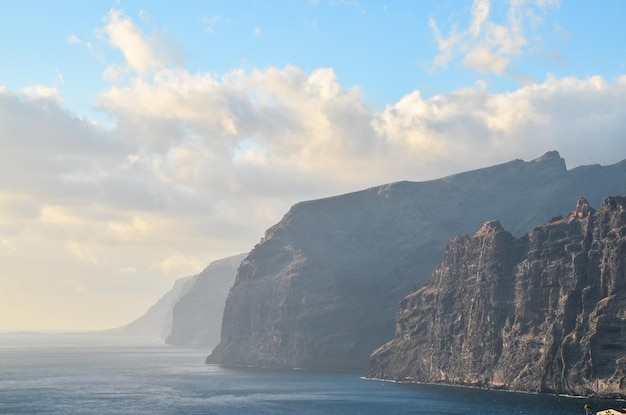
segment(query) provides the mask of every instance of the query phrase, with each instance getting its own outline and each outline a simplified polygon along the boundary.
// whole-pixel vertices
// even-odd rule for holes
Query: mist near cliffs
[[[225,301],[229,290],[233,284],[238,266],[247,254],[240,254],[211,262],[203,271],[196,275],[183,278],[176,281],[172,288],[142,315],[125,326],[105,331],[100,333],[123,336],[144,337],[151,337],[158,338],[172,345],[190,347],[199,347],[210,350],[219,343],[222,319]]]

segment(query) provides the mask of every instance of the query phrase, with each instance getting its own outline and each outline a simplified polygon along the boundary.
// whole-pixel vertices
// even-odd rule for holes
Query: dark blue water
[[[328,414],[389,415],[412,414],[539,414],[546,415],[569,414],[584,414],[583,404],[590,403],[595,410],[626,405],[617,402],[522,394],[428,385],[407,385],[366,380],[353,373],[316,373],[301,371],[276,371],[228,369],[202,364],[208,351],[175,349],[154,341],[109,337],[83,336],[46,336],[0,335],[0,414],[223,414],[296,414],[309,415]]]

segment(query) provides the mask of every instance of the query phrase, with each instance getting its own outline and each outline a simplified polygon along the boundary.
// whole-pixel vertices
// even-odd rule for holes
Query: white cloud
[[[82,226],[87,223],[84,219],[77,216],[67,208],[56,206],[45,205],[41,207],[40,212],[39,221],[43,223],[57,225],[65,227],[74,226]]]
[[[472,68],[478,72],[483,73],[487,73],[504,74],[509,64],[509,60],[503,56],[495,53],[488,47],[482,46],[477,46],[468,52],[462,62],[463,65]]]
[[[2,239],[1,241],[0,239],[0,255],[9,255],[15,252],[16,248],[12,245],[10,241],[6,239]]]
[[[142,35],[129,18],[122,15],[120,11],[112,9],[105,19],[106,25],[104,30],[108,36],[109,41],[112,47],[120,50],[123,54],[129,67],[135,72],[140,75],[145,75],[164,66],[165,63],[162,58],[157,55],[147,40]]]
[[[76,288],[94,304],[109,304],[123,296],[139,313],[165,291],[173,278],[198,273],[209,261],[251,249],[267,228],[277,222],[293,203],[400,180],[424,180],[520,158],[530,160],[549,150],[559,150],[570,166],[595,163],[610,164],[626,158],[623,137],[626,115],[626,75],[614,83],[600,77],[550,79],[505,93],[490,94],[485,83],[428,98],[416,90],[378,112],[368,106],[360,90],[340,84],[333,69],[323,68],[308,72],[293,66],[246,71],[236,69],[220,77],[157,64],[148,66],[150,77],[141,72],[143,63],[121,64],[125,85],[114,83],[98,97],[97,107],[114,118],[116,126],[108,130],[70,114],[55,88],[29,87],[16,94],[0,86],[0,165],[4,166],[0,181],[0,284],[2,292],[25,293],[39,282],[45,299],[52,290],[60,297],[71,298]],[[124,30],[116,28],[114,33],[134,33],[134,42],[110,42],[142,62],[130,44],[149,45],[149,38],[120,13],[114,18],[124,23]],[[490,22],[477,2],[473,30],[481,41]],[[441,40],[456,59],[455,39],[465,39],[465,31]],[[64,269],[53,278],[47,278],[50,269]],[[485,69],[493,61],[486,52]]]
[[[210,17],[204,17],[204,16],[199,19],[201,23],[205,26],[205,32],[209,34],[212,34],[217,23],[221,20],[222,16],[218,15]]]
[[[147,220],[138,216],[134,216],[128,222],[114,221],[109,222],[107,226],[110,232],[116,240],[123,242],[134,242],[141,243],[145,242],[151,231],[151,226]]]
[[[472,18],[471,24],[469,30],[470,35],[475,39],[477,39],[482,31],[482,27],[487,20],[489,15],[490,9],[490,4],[489,0],[475,0],[472,6],[471,14]]]
[[[523,54],[529,43],[527,33],[533,31],[540,23],[548,7],[559,7],[559,1],[529,0],[509,0],[506,21],[502,23],[497,23],[490,19],[492,5],[490,0],[474,0],[471,10],[471,19],[466,30],[460,31],[453,25],[448,36],[443,36],[436,20],[431,17],[429,23],[439,50],[438,54],[432,59],[431,70],[446,69],[452,60],[461,58],[461,64],[480,73],[490,73],[501,75],[506,73],[512,59]]]
[[[173,271],[182,272],[190,274],[198,271],[195,271],[202,268],[206,265],[196,259],[188,257],[179,253],[175,253],[170,255],[161,262],[157,264],[157,267],[161,269],[164,273],[168,273]]]
[[[35,85],[31,86],[25,87],[20,90],[21,95],[28,100],[53,101],[57,103],[61,103],[62,101],[60,94],[57,88],[43,85]]]
[[[380,133],[420,154],[430,154],[426,159],[436,158],[444,163],[454,160],[481,160],[483,165],[493,164],[496,159],[531,158],[551,149],[559,150],[570,166],[591,163],[585,144],[593,137],[594,149],[598,148],[599,163],[617,162],[625,156],[624,149],[620,149],[619,129],[626,117],[626,111],[622,107],[626,90],[622,84],[609,84],[599,76],[582,80],[573,78],[549,79],[541,84],[529,85],[508,93],[489,95],[481,84],[474,88],[460,90],[450,94],[424,99],[416,92],[407,96],[396,104],[388,106],[378,119],[377,126]]]
[[[82,246],[74,240],[71,240],[66,243],[66,247],[68,251],[77,257],[84,261],[89,262],[95,265],[98,265],[99,261],[90,253],[88,251],[84,246]]]
[[[71,45],[78,45],[86,48],[90,50],[93,49],[93,44],[90,42],[86,42],[79,39],[76,35],[72,34],[71,34],[66,38],[66,42]]]
[[[106,24],[103,30],[111,47],[119,50],[123,54],[129,70],[140,76],[147,76],[169,65],[182,66],[182,48],[162,33],[158,33],[149,38],[145,37],[129,17],[125,16],[121,11],[112,8],[104,19]]]

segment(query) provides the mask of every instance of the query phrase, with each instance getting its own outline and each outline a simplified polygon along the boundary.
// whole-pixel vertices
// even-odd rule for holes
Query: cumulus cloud
[[[43,85],[33,85],[21,89],[20,92],[23,97],[28,100],[46,100],[53,101],[60,104],[62,100],[59,92],[57,88]]]
[[[369,107],[360,89],[340,84],[333,69],[322,68],[307,72],[295,66],[246,71],[237,69],[220,76],[165,65],[146,36],[120,11],[106,17],[110,46],[123,50],[128,70],[124,85],[113,83],[97,98],[97,108],[113,117],[116,125],[108,130],[68,112],[55,88],[32,87],[15,94],[0,86],[0,164],[4,167],[0,180],[0,256],[0,285],[11,275],[43,275],[51,269],[64,269],[46,289],[64,290],[79,286],[103,296],[126,292],[140,311],[168,288],[172,278],[198,273],[209,261],[252,249],[268,227],[276,223],[293,203],[400,180],[424,180],[520,158],[530,160],[556,148],[571,166],[595,163],[610,164],[625,158],[623,138],[626,116],[626,76],[613,83],[600,77],[549,79],[504,93],[490,94],[485,83],[430,97],[415,90],[379,111]],[[471,28],[458,36],[481,39],[489,23],[486,3],[476,2]],[[60,263],[70,253],[76,263]]]
[[[125,156],[124,152],[129,150],[128,144],[93,123],[74,117],[64,108],[57,89],[38,86],[30,88],[24,88],[18,96],[7,91],[0,92],[0,140],[3,150],[0,154],[0,161],[5,169],[12,173],[0,175],[0,184],[3,190],[34,194],[38,198],[45,199],[48,194],[61,195],[65,198],[82,197],[95,193],[99,190],[90,181],[110,170],[112,166],[117,164],[117,158]]]
[[[170,255],[157,264],[157,267],[161,269],[163,272],[180,271],[185,272],[190,274],[203,267],[207,265],[194,258],[188,257],[179,253],[175,253]]]
[[[67,250],[74,255],[84,261],[90,262],[95,265],[98,265],[99,261],[82,246],[73,240],[69,240],[66,245]]]
[[[490,0],[474,0],[471,9],[471,19],[466,29],[460,30],[454,24],[447,37],[443,35],[436,20],[431,17],[429,23],[439,50],[438,54],[432,59],[431,70],[446,69],[452,60],[460,58],[463,66],[470,68],[480,73],[491,73],[499,75],[506,73],[512,59],[521,55],[529,44],[527,33],[532,31],[540,22],[545,11],[549,7],[559,7],[559,1],[553,0],[509,0],[506,21],[502,23],[497,23],[490,19],[492,5]]]
[[[169,65],[181,66],[183,63],[181,46],[174,42],[162,33],[157,33],[150,37],[145,37],[131,19],[123,14],[120,10],[111,9],[104,19],[105,25],[103,30],[111,47],[120,51],[124,55],[127,67],[112,66],[107,69],[106,79],[116,79],[120,77],[119,73],[124,73],[126,69],[140,76],[147,76]]]
[[[586,79],[548,79],[544,83],[525,86],[511,92],[496,94],[488,94],[483,84],[423,100],[417,91],[405,97],[396,104],[388,106],[378,119],[377,123],[379,131],[405,146],[421,152],[425,151],[440,160],[481,160],[481,164],[490,164],[496,159],[531,158],[552,148],[560,151],[571,167],[591,162],[586,153],[587,144],[591,140],[602,149],[597,155],[602,163],[615,162],[624,157],[624,150],[620,149],[619,130],[626,116],[626,112],[621,108],[625,86],[622,81],[611,85],[599,76]]]

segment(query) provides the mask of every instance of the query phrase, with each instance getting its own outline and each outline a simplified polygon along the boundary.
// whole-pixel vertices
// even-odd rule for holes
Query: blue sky
[[[0,180],[0,330],[105,328],[123,324],[142,312],[179,277],[195,274],[211,261],[250,250],[268,227],[277,222],[293,203],[401,180],[425,180],[521,158],[527,161],[557,149],[570,167],[585,164],[612,164],[626,158],[626,7],[621,0],[595,2],[547,0],[491,0],[394,2],[334,0],[172,2],[148,1],[0,2],[0,159],[4,172]]]
[[[2,9],[3,53],[12,64],[3,66],[0,73],[4,85],[14,91],[33,84],[54,85],[61,91],[65,102],[73,111],[89,111],[97,94],[108,86],[100,75],[106,65],[123,62],[123,55],[106,44],[100,32],[104,17],[112,8],[120,11],[148,36],[164,36],[178,49],[188,72],[207,72],[220,75],[236,68],[250,69],[294,65],[307,72],[324,67],[332,67],[344,87],[357,86],[363,90],[368,103],[378,108],[398,100],[408,92],[419,89],[424,96],[446,93],[471,84],[477,79],[486,80],[490,92],[512,90],[520,86],[521,78],[536,82],[544,81],[548,75],[586,77],[598,74],[613,82],[623,73],[626,62],[626,47],[621,41],[622,27],[626,7],[618,1],[606,1],[596,4],[573,2],[546,2],[544,6],[527,7],[528,12],[537,15],[523,23],[527,43],[513,56],[506,74],[478,73],[459,64],[460,56],[456,56],[446,68],[431,68],[438,49],[428,19],[435,19],[443,35],[448,35],[454,26],[461,30],[470,26],[472,3],[468,1],[420,2],[304,1],[255,1],[205,2],[174,7],[167,1],[23,2],[18,6],[6,2]],[[490,18],[505,26],[509,4],[504,1],[493,1]],[[71,43],[70,36],[82,43]]]

